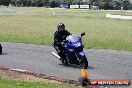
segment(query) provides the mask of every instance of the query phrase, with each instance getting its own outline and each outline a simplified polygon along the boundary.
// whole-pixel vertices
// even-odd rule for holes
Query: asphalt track
[[[43,45],[38,45],[15,43],[11,43],[3,42],[5,43],[1,43],[3,47],[3,53],[4,54],[0,55],[0,66],[3,66],[16,69],[23,69],[35,72],[40,73],[46,74],[50,76],[57,76],[69,79],[78,80],[79,76],[81,76],[81,68],[78,66],[72,65],[66,66],[62,65],[60,61],[51,54],[52,51],[55,51],[52,47]],[[89,68],[85,70],[88,71],[90,80],[91,79],[127,79],[132,80],[132,52],[128,52],[112,50],[106,50],[96,49],[98,50],[92,49],[85,49],[84,51],[89,61]]]

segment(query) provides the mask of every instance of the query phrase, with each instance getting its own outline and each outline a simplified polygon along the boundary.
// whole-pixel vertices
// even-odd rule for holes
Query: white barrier
[[[89,5],[80,5],[80,8],[83,9],[89,9]],[[79,5],[70,5],[70,8],[73,9],[78,9],[79,7]]]
[[[80,8],[83,9],[89,9],[89,5],[80,5]]]
[[[79,5],[70,5],[71,10],[72,9],[76,9],[79,8]]]
[[[126,16],[116,15],[106,14],[106,17],[112,18],[123,19],[128,20],[132,20],[132,16]]]

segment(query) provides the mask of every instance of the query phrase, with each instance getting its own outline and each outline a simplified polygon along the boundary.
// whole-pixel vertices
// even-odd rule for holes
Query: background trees
[[[60,4],[64,3],[62,4],[75,5],[80,5],[78,4],[84,5],[82,4],[90,5],[99,6],[101,10],[102,9],[107,9],[105,10],[110,9],[120,9],[122,6],[124,10],[125,8],[125,10],[128,9],[129,1],[127,0],[122,0],[122,2],[110,0],[84,0],[86,1],[82,0],[0,0],[0,5],[8,6],[10,4],[14,6],[26,6],[30,7],[31,6],[36,7],[40,7],[45,6],[54,8],[55,7],[59,7],[59,3]]]

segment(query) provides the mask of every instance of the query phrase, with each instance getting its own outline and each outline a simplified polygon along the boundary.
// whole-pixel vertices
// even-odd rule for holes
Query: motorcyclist
[[[61,58],[63,64],[64,62],[64,61],[66,58],[64,54],[63,46],[64,44],[64,40],[66,40],[66,37],[70,35],[71,33],[69,31],[65,30],[65,25],[63,23],[59,23],[57,26],[57,30],[54,34],[54,47],[58,53],[58,54]]]

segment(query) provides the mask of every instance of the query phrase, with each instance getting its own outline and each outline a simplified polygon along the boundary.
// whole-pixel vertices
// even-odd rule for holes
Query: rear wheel
[[[61,57],[61,62],[66,65],[68,65],[68,61],[66,59],[62,59]]]
[[[80,58],[80,62],[79,63],[82,68],[87,69],[88,67],[88,62],[86,56]]]

